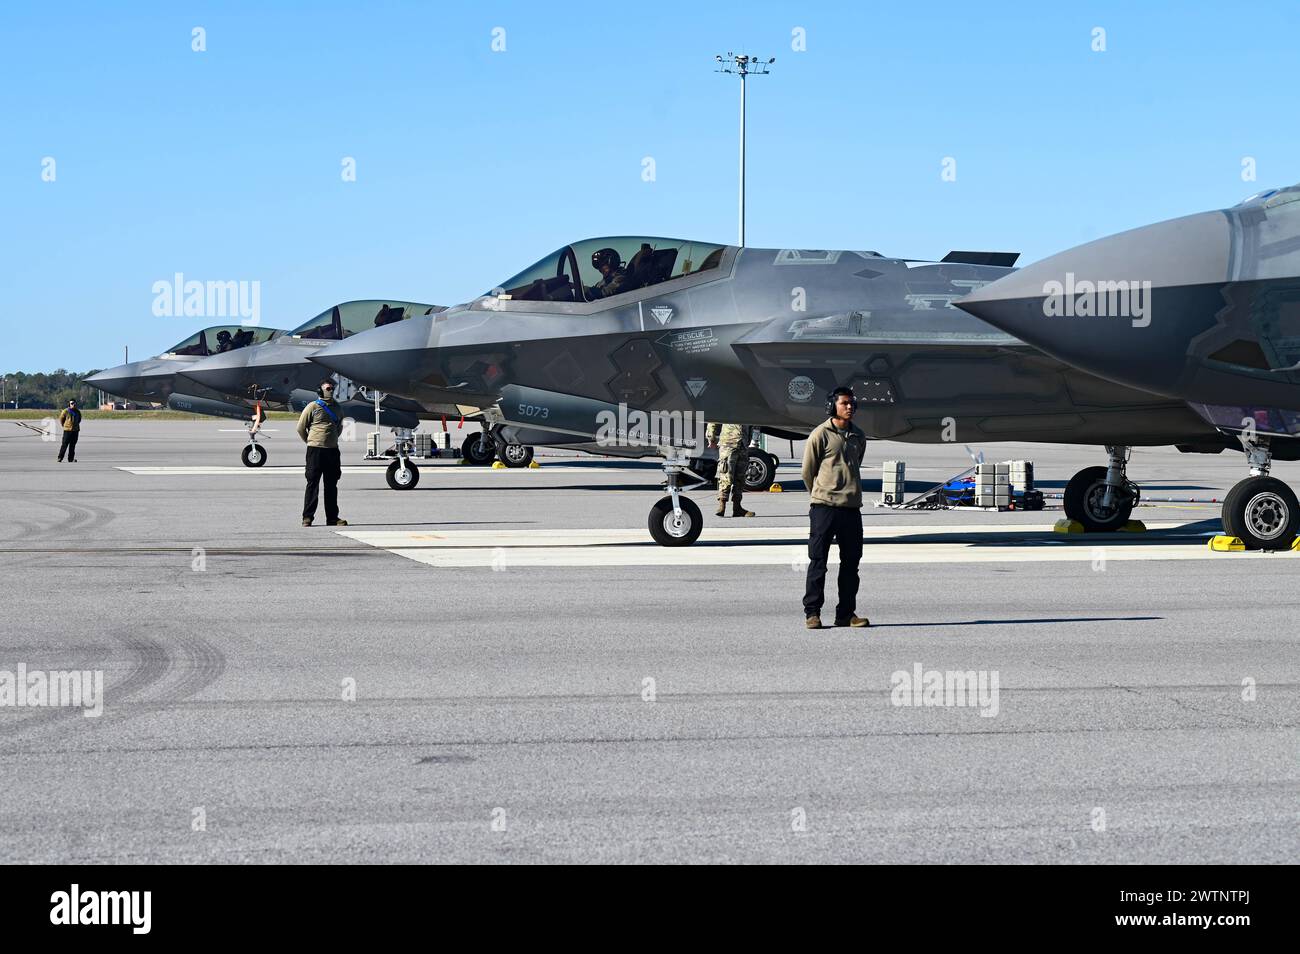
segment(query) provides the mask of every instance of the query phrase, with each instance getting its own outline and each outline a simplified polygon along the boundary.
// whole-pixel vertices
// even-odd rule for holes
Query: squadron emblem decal
[[[673,308],[669,306],[656,306],[649,309],[653,318],[662,326],[666,325],[670,320],[673,314]]]
[[[707,387],[707,380],[700,378],[690,378],[685,381],[686,388],[693,398],[699,398]]]
[[[801,403],[808,402],[814,394],[815,386],[811,378],[801,375],[793,378],[788,384],[788,394],[792,400]]]

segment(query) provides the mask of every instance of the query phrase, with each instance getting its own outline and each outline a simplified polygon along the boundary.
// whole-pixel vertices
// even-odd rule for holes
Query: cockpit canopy
[[[263,343],[282,333],[279,329],[256,327],[247,327],[240,325],[209,326],[167,350],[166,354],[203,357],[234,350],[252,345]]]
[[[438,306],[402,301],[361,300],[336,305],[289,332],[293,336],[304,339],[323,340],[341,340],[359,332],[416,316],[443,310]]]
[[[1277,189],[1272,189],[1257,193],[1239,203],[1237,208],[1260,207],[1270,209],[1293,202],[1300,201],[1300,184]]]
[[[593,301],[659,284],[683,276],[718,267],[727,246],[666,238],[623,236],[591,239],[560,248],[488,293],[489,297],[505,295],[511,300],[565,302]]]

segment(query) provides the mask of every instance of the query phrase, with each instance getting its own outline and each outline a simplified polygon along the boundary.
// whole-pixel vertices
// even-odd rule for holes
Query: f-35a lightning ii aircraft
[[[1232,487],[1222,506],[1223,531],[1254,549],[1290,549],[1300,527],[1300,506],[1290,486],[1268,475],[1272,459],[1300,459],[1300,219],[1300,186],[1260,193],[1231,208],[1174,219],[1093,241],[1042,260],[960,299],[958,306],[1055,357],[1102,378],[1185,401],[1217,430],[1237,437],[1246,453],[1251,476]]]
[[[310,359],[356,381],[420,401],[474,405],[504,424],[537,425],[591,438],[600,436],[611,406],[662,414],[698,412],[706,420],[754,424],[777,436],[800,439],[825,418],[824,395],[837,385],[852,384],[859,398],[857,422],[870,436],[917,442],[1033,441],[1107,444],[1113,461],[1127,446],[1177,444],[1188,450],[1219,450],[1225,439],[1182,403],[1111,384],[1079,371],[952,307],[953,301],[1009,273],[1014,253],[953,252],[937,263],[883,257],[876,252],[744,248],[664,238],[612,237],[567,244],[470,303],[356,335],[313,353]],[[651,508],[650,534],[663,545],[686,545],[697,539],[703,522],[698,508],[680,492],[695,474],[688,454],[699,445],[690,439],[660,442],[669,494]],[[1127,521],[1137,492],[1106,513],[1089,513],[1082,503],[1115,469],[1100,467],[1082,470],[1067,487],[1066,513],[1096,530],[1117,529]]]
[[[181,373],[199,386],[247,401],[275,402],[298,410],[315,397],[315,388],[327,372],[308,359],[324,347],[362,332],[445,311],[445,307],[401,301],[359,300],[334,305],[303,324],[255,348],[215,354],[185,367]],[[584,452],[603,450],[578,437],[535,427],[507,427],[485,420],[482,430],[466,436],[461,449],[463,458],[473,464],[486,465],[499,458],[508,467],[528,466],[533,457],[533,445],[561,445]],[[449,401],[419,402],[390,392],[382,398],[380,425],[401,428],[415,427],[419,420],[467,416],[481,417],[479,406]],[[393,489],[413,489],[419,481],[419,468],[407,456],[405,443],[397,441],[397,458],[390,464],[386,478]],[[349,400],[355,393],[354,383],[345,376],[335,375],[347,414],[359,420],[373,421],[373,408]],[[769,484],[776,465],[772,462],[758,478]]]
[[[163,404],[172,409],[247,421],[253,410],[251,405],[231,400],[227,394],[179,377],[179,372],[210,355],[239,351],[269,342],[284,333],[281,329],[235,325],[218,325],[204,328],[158,355],[141,361],[130,362],[101,371],[86,378],[85,382],[113,395],[137,402]],[[265,459],[265,450],[254,442],[245,451],[245,464],[258,467]]]
[[[299,410],[316,397],[314,389],[323,376],[319,368],[303,362],[312,372],[311,390],[299,389],[282,393],[257,395],[238,389],[214,387],[185,373],[208,360],[241,359],[283,340],[284,330],[236,325],[221,325],[204,328],[156,357],[110,368],[87,377],[86,382],[114,395],[141,402],[165,404],[170,409],[245,421],[249,428],[249,442],[240,454],[245,465],[256,468],[265,464],[268,456],[265,446],[257,442],[259,409]],[[419,421],[413,411],[381,405],[381,422],[390,427],[416,427]],[[341,404],[346,416],[373,419],[373,404],[343,396]]]

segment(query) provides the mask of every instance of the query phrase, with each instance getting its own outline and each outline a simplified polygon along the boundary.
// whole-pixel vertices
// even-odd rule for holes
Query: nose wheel
[[[697,505],[683,494],[683,490],[705,485],[705,481],[700,475],[691,469],[689,459],[672,456],[673,452],[670,448],[663,464],[669,494],[661,499],[651,508],[648,518],[648,529],[655,542],[661,546],[689,546],[699,538],[703,528],[703,516]],[[690,488],[685,486],[686,481],[690,481]]]
[[[241,460],[246,467],[255,468],[263,466],[266,462],[268,458],[265,448],[255,442],[251,442],[244,447],[241,453]]]
[[[398,490],[411,490],[419,483],[419,468],[407,458],[403,457],[390,463],[386,472],[386,481],[391,489]]]
[[[683,497],[679,499],[680,507],[679,511],[675,511],[672,496],[666,496],[659,500],[650,511],[648,522],[648,528],[654,541],[661,546],[689,546],[699,538],[703,525],[703,516],[697,505],[691,499]]]

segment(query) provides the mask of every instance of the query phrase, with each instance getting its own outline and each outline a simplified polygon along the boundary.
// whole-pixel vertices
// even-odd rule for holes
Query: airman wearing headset
[[[305,407],[297,423],[297,432],[306,445],[306,488],[302,518],[302,526],[311,526],[317,509],[319,484],[324,480],[324,504],[327,526],[347,526],[347,521],[340,518],[337,497],[337,486],[341,473],[341,458],[337,443],[342,430],[342,412],[334,397],[334,383],[326,379],[317,389],[318,399]]]
[[[803,605],[807,629],[822,628],[821,616],[828,556],[832,542],[838,542],[840,559],[838,578],[838,601],[834,617],[836,626],[867,627],[870,621],[856,615],[856,599],[859,586],[858,567],[863,548],[862,500],[860,470],[866,447],[865,433],[851,422],[858,402],[851,388],[839,386],[827,395],[826,410],[829,418],[807,437],[802,464],[802,477],[810,492],[812,503],[810,509],[809,563]]]

